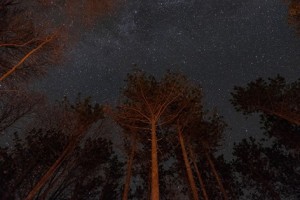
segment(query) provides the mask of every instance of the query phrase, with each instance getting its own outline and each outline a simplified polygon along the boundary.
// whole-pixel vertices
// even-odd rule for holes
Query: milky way
[[[74,98],[79,91],[84,95],[90,95],[96,100],[102,102],[110,102],[116,100],[128,72],[132,70],[133,64],[158,77],[168,69],[182,72],[195,82],[201,84],[204,90],[207,108],[216,107],[225,118],[231,129],[226,137],[225,146],[231,146],[233,142],[248,135],[253,135],[257,134],[259,126],[255,117],[247,120],[234,110],[229,102],[230,94],[235,84],[241,86],[259,77],[270,77],[280,74],[289,80],[294,80],[299,77],[300,49],[300,42],[291,28],[287,25],[287,7],[282,0],[254,0],[250,1],[229,0],[132,0],[124,3],[115,14],[102,20],[90,30],[82,29],[78,30],[82,35],[79,43],[74,46],[68,62],[62,66],[53,70],[47,78],[43,80],[39,87],[46,92],[51,99],[61,99],[64,95]]]

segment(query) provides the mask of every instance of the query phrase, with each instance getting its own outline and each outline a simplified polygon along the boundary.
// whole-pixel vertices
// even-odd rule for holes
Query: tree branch
[[[22,44],[8,43],[6,43],[0,44],[0,47],[22,47],[27,45],[35,41],[39,41],[37,40],[33,38],[33,39],[30,40]]]
[[[8,71],[0,77],[0,81],[2,81],[9,76],[19,67],[33,54],[40,49],[46,44],[50,42],[54,37],[54,35],[51,36],[46,38],[46,40],[44,41],[39,45],[35,48],[33,49],[28,53],[14,66]]]

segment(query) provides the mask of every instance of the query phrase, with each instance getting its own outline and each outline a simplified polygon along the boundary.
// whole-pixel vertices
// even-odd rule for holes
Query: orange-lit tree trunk
[[[25,200],[33,200],[36,195],[44,186],[51,178],[59,167],[60,167],[64,160],[73,152],[77,145],[79,141],[82,137],[81,136],[83,135],[85,128],[81,127],[79,130],[79,134],[76,135],[68,144],[64,150],[58,158],[47,171],[39,180],[35,185],[31,191],[30,191]]]
[[[185,145],[183,135],[182,137],[182,132],[178,126],[178,135],[181,148],[183,157],[186,170],[190,187],[193,197],[194,200],[199,200],[199,199],[197,188],[194,179],[190,163],[189,162],[187,153]]]
[[[36,184],[27,196],[25,200],[32,200],[40,190],[48,181],[53,175],[60,166],[65,159],[69,154],[75,147],[76,146],[73,142],[69,144],[60,156],[55,162],[42,177]]]
[[[207,151],[206,149],[205,151],[205,155],[209,163],[209,165],[212,171],[217,182],[223,196],[224,200],[228,200],[228,198],[227,193],[221,180],[221,178],[218,173],[215,167],[214,163],[211,158],[211,157]]]
[[[127,170],[125,182],[124,187],[123,195],[122,199],[125,200],[129,199],[128,198],[128,195],[130,187],[131,178],[132,174],[132,167],[135,154],[135,153],[137,146],[137,135],[135,131],[134,133],[132,142],[132,146],[129,159],[127,165]]]
[[[158,165],[157,149],[157,145],[156,126],[156,122],[153,120],[151,123],[151,200],[159,200],[159,178]]]
[[[118,109],[116,114],[118,123],[122,126],[132,127],[133,123],[135,128],[143,130],[150,130],[151,136],[151,185],[150,200],[159,200],[159,180],[158,159],[157,150],[158,152],[157,135],[156,129],[158,125],[162,126],[173,123],[178,116],[182,113],[185,107],[184,103],[181,103],[180,106],[174,106],[177,102],[184,94],[189,85],[185,78],[182,76],[177,74],[167,73],[159,82],[152,76],[148,76],[144,73],[138,71],[128,76],[127,85],[124,90],[124,96],[126,101],[116,108]]]
[[[197,177],[199,181],[201,188],[201,189],[203,196],[204,200],[209,200],[206,190],[205,184],[202,177],[197,165],[194,154],[193,150],[190,147],[189,150],[193,164],[197,175]]]
[[[72,161],[66,161],[68,162],[67,164],[61,172],[60,174],[58,169],[56,173],[59,173],[59,174],[56,174],[52,176],[52,180],[49,181],[48,188],[44,190],[42,194],[39,195],[38,199],[45,200],[46,200],[49,193],[57,187],[60,178],[62,178],[66,177],[66,176],[74,166],[75,165],[75,161],[74,160]],[[61,169],[61,166],[60,167]]]
[[[49,36],[51,37],[48,37],[40,44],[35,48],[33,49],[29,52],[15,65],[9,70],[0,77],[0,82],[7,78],[9,76],[14,72],[28,59],[29,59],[29,57],[40,49],[45,45],[50,42],[53,38],[53,36]]]

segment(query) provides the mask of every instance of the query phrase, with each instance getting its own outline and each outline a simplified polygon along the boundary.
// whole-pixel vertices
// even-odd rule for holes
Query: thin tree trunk
[[[123,194],[123,198],[121,199],[126,200],[128,199],[128,195],[130,187],[131,178],[132,174],[132,167],[135,153],[137,144],[136,132],[134,132],[133,139],[132,148],[130,153],[130,157],[127,164],[127,172],[125,182]]]
[[[227,193],[221,180],[221,178],[218,173],[212,160],[208,152],[206,151],[208,150],[205,150],[205,154],[210,166],[210,168],[211,168],[215,178],[216,179],[220,189],[223,196],[224,200],[228,200],[228,198]]]
[[[189,150],[192,160],[197,176],[201,186],[201,190],[203,195],[204,200],[209,200],[206,190],[205,184],[202,177],[197,165],[193,151],[190,147]]]
[[[67,162],[67,163],[65,167],[63,168],[61,172],[57,171],[57,174],[53,176],[53,179],[49,182],[49,186],[48,187],[43,193],[39,199],[43,200],[47,199],[47,197],[51,190],[53,190],[57,187],[59,179],[61,178],[63,179],[67,177],[67,174],[71,171],[75,164],[76,163],[75,160],[71,160],[73,159],[65,161]]]
[[[25,200],[32,200],[40,189],[45,185],[55,172],[60,166],[61,164],[68,155],[75,147],[75,145],[73,141],[72,143],[68,144],[68,145],[65,150],[64,150],[60,156],[55,162],[48,170],[38,182],[33,188],[27,196]]]
[[[41,189],[39,194],[38,194],[36,199],[44,199],[42,200],[46,199],[46,197],[52,188],[53,184],[54,184],[55,180],[57,177],[59,173],[58,171],[56,174],[52,176],[52,177],[49,181],[47,188],[42,192],[42,191]]]
[[[35,185],[31,191],[30,191],[25,200],[32,200],[39,191],[50,179],[56,171],[60,166],[67,156],[75,149],[77,144],[79,140],[83,134],[87,127],[87,126],[84,125],[80,127],[78,132],[74,137],[69,143],[67,146],[56,161],[55,161],[45,174],[40,179]]]
[[[63,182],[57,189],[48,199],[49,200],[57,200],[59,196],[59,194],[60,196],[62,192],[69,187],[72,183],[73,182],[68,181],[71,183],[67,183],[69,182],[65,180],[67,179],[63,180]]]
[[[190,164],[188,160],[188,158],[184,141],[180,128],[178,128],[178,132],[179,140],[181,147],[183,157],[185,165],[188,178],[188,179],[190,186],[193,197],[194,200],[199,200],[199,198],[197,188],[194,179],[192,171]]]
[[[157,147],[157,143],[156,128],[156,124],[154,120],[151,123],[151,200],[159,200],[159,179],[158,166]]]

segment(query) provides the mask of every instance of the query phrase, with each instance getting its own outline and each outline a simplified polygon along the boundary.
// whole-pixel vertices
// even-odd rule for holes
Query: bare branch
[[[32,39],[22,44],[8,43],[6,43],[0,44],[0,47],[23,47],[33,42],[38,41],[40,40],[33,38]]]
[[[33,49],[22,58],[19,62],[3,75],[0,77],[0,81],[2,81],[10,75],[15,71],[16,71],[18,67],[19,67],[33,54],[40,49],[46,44],[53,40],[53,39],[55,35],[56,34],[52,35],[46,38],[45,41],[44,41],[39,45],[35,48]]]
[[[150,121],[151,119],[140,111],[141,110],[136,109],[131,106],[122,105],[121,107],[127,109],[128,110],[132,110],[136,112],[146,119]]]
[[[151,116],[153,116],[154,112],[153,114],[153,110],[152,110],[150,105],[145,96],[142,88],[141,85],[140,81],[138,82],[139,84],[139,86],[142,97],[148,108],[150,113],[151,113]]]

